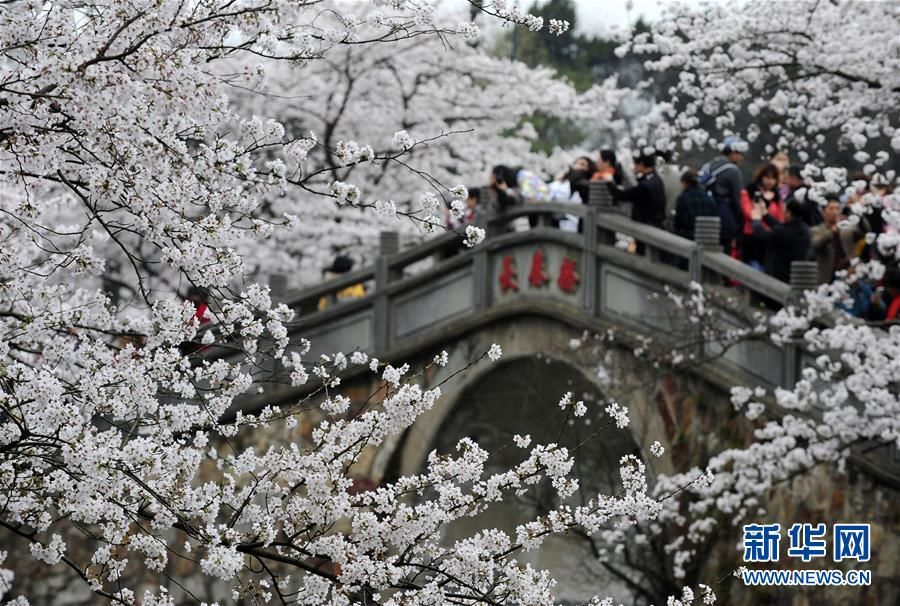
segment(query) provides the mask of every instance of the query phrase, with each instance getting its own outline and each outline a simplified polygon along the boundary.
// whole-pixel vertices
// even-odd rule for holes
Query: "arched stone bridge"
[[[729,292],[721,286],[728,279],[739,281],[743,287],[728,294],[744,299],[747,309],[766,299],[785,305],[796,292],[789,286],[731,258],[715,246],[706,246],[636,222],[603,207],[561,204],[535,204],[518,207],[487,220],[488,241],[471,250],[463,247],[457,234],[447,233],[406,251],[381,254],[373,265],[288,297],[289,305],[301,313],[302,334],[313,342],[313,354],[360,349],[386,360],[398,359],[502,316],[554,315],[588,328],[622,326],[658,338],[673,329],[665,318],[665,301],[649,301],[649,295],[662,294],[666,287],[683,294],[693,279],[711,289]],[[748,381],[769,387],[792,385],[800,363],[795,353],[758,342],[742,343],[725,353],[722,368],[733,381]],[[321,298],[332,299],[339,290],[360,282],[367,286],[366,297],[316,309]],[[586,227],[581,234],[565,232],[552,227],[552,217],[565,213],[579,216]],[[634,255],[616,246],[617,234],[630,236],[638,243],[639,253]],[[513,231],[513,225],[524,217],[538,224],[526,231]]]
[[[410,374],[424,387],[441,386],[442,398],[403,435],[363,452],[349,473],[361,488],[422,471],[429,451],[450,452],[461,437],[471,437],[493,454],[488,464],[494,472],[512,465],[518,449],[505,448],[515,434],[530,434],[536,443],[554,442],[579,450],[575,472],[586,494],[618,490],[618,460],[627,453],[641,454],[652,474],[687,470],[727,447],[748,443],[755,426],[729,404],[729,388],[734,385],[791,386],[810,356],[795,346],[777,346],[763,337],[738,340],[729,347],[699,338],[683,310],[676,310],[664,293],[684,294],[693,280],[703,284],[714,306],[711,323],[721,329],[746,325],[752,313],[768,313],[760,302],[786,304],[799,295],[800,284],[784,284],[725,255],[718,249],[718,225],[704,224],[698,231],[699,244],[627,219],[608,205],[532,204],[483,220],[489,239],[472,250],[463,247],[457,234],[447,233],[405,251],[396,251],[396,239],[383,238],[382,252],[371,265],[319,286],[281,296],[299,313],[291,341],[308,338],[313,346],[307,361],[324,354],[362,350],[386,363],[410,363]],[[871,523],[885,539],[880,553],[898,553],[900,543],[888,531],[895,523],[895,506],[872,508],[871,503],[896,503],[900,464],[894,452],[864,444],[853,456],[854,472],[839,476],[822,467],[773,490],[766,506],[776,520],[857,519]],[[616,583],[583,539],[567,535],[552,539],[545,548],[523,555],[530,563],[568,580],[562,600],[578,604],[597,592],[629,595],[630,588]],[[477,518],[458,521],[443,531],[445,540],[467,536],[485,526],[513,532],[515,525],[544,512],[540,489],[533,500],[497,504]],[[384,385],[368,368],[351,366],[342,375],[341,391],[360,407],[377,400]],[[291,404],[312,393],[313,385],[294,389],[274,380],[262,392],[239,403],[248,413],[270,404]],[[650,336],[664,352],[677,348],[698,361],[673,371],[660,370],[634,352]],[[274,440],[307,443],[317,412],[294,427],[276,427],[246,437],[264,449]],[[627,430],[603,429],[602,402],[610,396],[629,406],[631,422]],[[709,547],[707,562],[713,569],[732,560],[737,531],[725,529],[720,541]],[[568,390],[588,404],[589,414],[572,425],[555,403]],[[554,215],[573,214],[581,218],[582,233],[568,233],[552,227]],[[496,342],[504,349],[501,362],[468,364]],[[366,297],[336,302],[337,292],[360,282],[366,286]],[[607,335],[614,328],[615,338],[600,355],[582,335]],[[616,246],[620,234],[632,237],[638,244],[635,254]],[[441,349],[450,352],[450,363],[444,368],[429,363]],[[680,586],[665,586],[667,577],[658,575],[659,595],[676,594]],[[661,459],[643,451],[656,439],[666,448]],[[809,262],[797,266],[792,279],[812,276]],[[893,563],[879,575],[898,579]],[[893,603],[894,594],[885,588],[882,603]],[[511,229],[516,222],[534,225],[525,231]],[[760,603],[750,593],[743,603]],[[319,310],[322,298],[332,303]]]
[[[442,348],[459,353],[449,367],[463,366],[469,357],[498,341],[507,362],[540,356],[568,364],[575,380],[597,384],[596,366],[565,350],[568,340],[613,329],[628,352],[646,336],[677,349],[694,337],[684,311],[675,309],[664,292],[686,293],[692,281],[699,282],[723,304],[716,309],[715,322],[721,329],[745,325],[750,314],[761,310],[761,301],[789,304],[801,290],[755,270],[721,252],[720,246],[698,243],[634,221],[602,204],[526,204],[482,221],[489,239],[472,250],[462,247],[459,236],[449,232],[405,251],[383,250],[372,265],[286,297],[298,314],[297,334],[312,341],[311,356],[360,350],[387,362],[419,362],[422,367]],[[794,346],[778,346],[764,339],[744,339],[724,348],[714,343],[691,346],[685,355],[694,354],[701,362],[685,371],[715,394],[718,405],[729,408],[727,393],[732,385],[786,387],[794,384],[801,368],[813,359]],[[391,464],[398,473],[417,472],[451,412],[486,372],[476,368],[449,379],[438,407],[424,416],[401,442],[380,452],[367,474],[380,479]],[[628,397],[646,400],[637,424],[637,443],[655,427],[676,433],[678,411],[662,411],[659,393],[634,393]],[[883,449],[855,460],[871,474],[900,487],[896,454]],[[273,383],[263,394],[243,402],[245,409],[294,400],[305,391]],[[318,308],[322,298],[333,302],[338,291],[360,282],[366,286],[366,296]],[[581,233],[565,232],[553,227],[552,218],[561,214],[578,215],[583,228]],[[622,234],[637,241],[637,253],[627,252],[615,244]],[[710,225],[697,239],[717,242],[717,232],[709,234]],[[517,222],[530,221],[533,227],[522,232],[511,229]],[[797,276],[810,275],[809,262],[797,265]],[[430,384],[444,380],[439,369]],[[737,281],[741,288],[723,286]],[[352,384],[352,372],[343,385]]]

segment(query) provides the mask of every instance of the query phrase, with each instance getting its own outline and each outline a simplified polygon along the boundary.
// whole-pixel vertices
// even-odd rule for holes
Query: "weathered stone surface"
[[[691,373],[676,374],[655,369],[634,357],[629,347],[614,343],[601,358],[589,347],[572,348],[569,341],[581,338],[583,331],[568,323],[536,315],[500,319],[477,330],[460,334],[423,352],[412,368],[422,368],[443,347],[451,353],[448,368],[432,368],[421,376],[424,387],[442,383],[443,396],[434,410],[427,413],[400,439],[367,456],[353,472],[375,483],[420,470],[430,449],[448,451],[459,437],[472,436],[491,452],[508,443],[511,435],[532,428],[533,437],[582,438],[603,420],[597,416],[605,399],[612,397],[629,406],[632,423],[627,431],[599,434],[604,448],[587,449],[582,455],[593,489],[612,488],[619,455],[632,449],[641,452],[652,472],[670,473],[704,465],[709,456],[725,448],[748,444],[757,425],[736,414],[723,387]],[[900,528],[897,492],[876,482],[852,468],[843,476],[831,468],[821,467],[771,490],[755,522],[778,521],[785,530],[794,522],[871,522],[873,586],[868,588],[747,588],[729,573],[742,564],[738,547],[742,530],[723,517],[715,541],[703,548],[708,553],[688,576],[694,582],[722,578],[720,603],[741,605],[806,603],[825,606],[848,604],[896,605],[900,578]],[[534,558],[532,564],[550,567],[561,579],[565,599],[575,601],[597,590],[630,599],[629,588],[614,583],[581,539],[564,536]],[[509,529],[535,509],[514,503],[495,508],[469,525],[457,525],[447,530],[448,539],[473,531],[479,524]],[[556,404],[566,390],[589,403],[591,425],[563,425]],[[449,379],[450,373],[480,355],[496,341],[504,351],[503,361],[493,365],[483,361]],[[362,399],[379,385],[367,375],[358,385],[351,381],[346,385]],[[780,568],[841,567],[828,561],[807,565],[782,557]],[[654,439],[666,446],[666,454],[658,460],[645,451]],[[613,379],[613,387],[600,380],[597,369],[602,357],[605,372]],[[682,529],[668,528],[663,531],[675,537]]]

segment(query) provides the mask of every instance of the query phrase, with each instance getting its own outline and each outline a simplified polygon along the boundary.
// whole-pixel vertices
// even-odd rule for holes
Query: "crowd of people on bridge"
[[[791,263],[796,260],[815,260],[819,284],[831,282],[844,271],[854,272],[854,260],[882,260],[888,268],[880,280],[858,280],[854,285],[854,302],[846,311],[871,321],[900,321],[900,269],[892,259],[881,258],[873,236],[889,229],[881,213],[893,208],[891,183],[879,175],[854,174],[846,193],[829,195],[823,203],[815,200],[800,165],[791,164],[788,154],[780,150],[752,171],[752,178],[746,183],[742,169],[748,144],[736,137],[725,138],[716,157],[698,169],[688,169],[680,174],[680,193],[670,206],[665,183],[657,168],[660,162],[659,154],[639,154],[632,159],[636,182],[626,186],[624,172],[612,150],[601,150],[596,159],[586,156],[576,158],[569,168],[546,178],[522,167],[495,166],[488,176],[487,196],[472,187],[463,218],[447,219],[451,228],[473,221],[478,213],[479,200],[490,199],[501,211],[514,204],[540,202],[588,203],[591,182],[604,182],[615,203],[631,203],[631,219],[693,240],[697,217],[714,215],[720,219],[720,243],[727,254],[782,281],[790,282]],[[582,230],[578,216],[563,214],[553,220],[562,231]]]

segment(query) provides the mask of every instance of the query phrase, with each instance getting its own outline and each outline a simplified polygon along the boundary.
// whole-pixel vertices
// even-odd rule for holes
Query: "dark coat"
[[[808,192],[802,201],[798,200],[796,194],[797,190],[793,190],[787,198],[786,203],[792,200],[796,200],[800,203],[802,210],[801,218],[803,222],[812,227],[823,223],[824,219],[821,209],[817,203],[810,199]]]
[[[784,223],[778,221],[769,215],[764,215],[763,220],[770,229],[766,231],[760,221],[753,221],[753,234],[765,244],[765,264],[766,272],[785,283],[789,283],[791,262],[795,260],[808,260],[811,245],[810,228],[798,217]]]
[[[676,201],[674,223],[674,230],[676,234],[688,239],[694,239],[696,216],[717,216],[717,207],[715,202],[705,189],[698,186],[686,189],[679,195]]]
[[[632,203],[632,219],[639,222],[662,228],[665,220],[666,196],[663,182],[655,171],[646,175],[640,176],[636,186],[623,190],[619,190],[610,183],[610,190],[614,199],[618,201],[627,201]]]
[[[741,212],[740,197],[743,186],[743,179],[739,168],[723,156],[719,156],[710,162],[703,170],[716,175],[715,181],[709,188],[716,200],[721,223],[720,239],[722,243],[726,245],[726,251],[730,246],[730,242],[739,238],[743,230],[743,216]]]

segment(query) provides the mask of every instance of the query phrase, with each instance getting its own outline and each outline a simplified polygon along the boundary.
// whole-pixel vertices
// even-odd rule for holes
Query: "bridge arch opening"
[[[571,501],[575,505],[599,493],[612,494],[620,489],[619,462],[623,455],[641,453],[630,431],[608,427],[609,419],[603,412],[605,399],[601,387],[578,368],[567,362],[541,354],[530,354],[508,359],[476,377],[460,391],[456,404],[442,422],[431,446],[440,453],[454,453],[457,442],[464,437],[470,437],[491,454],[487,472],[499,472],[521,462],[524,451],[514,446],[512,436],[529,434],[534,443],[556,443],[567,447],[575,460],[573,475],[579,479],[581,490]],[[548,569],[555,575],[566,594],[558,596],[566,603],[580,603],[597,594],[612,596],[630,603],[635,597],[628,588],[605,568],[598,555],[617,560],[616,553],[606,554],[604,541],[573,534],[551,538],[542,550],[524,553],[521,559],[537,567]],[[482,528],[499,528],[514,538],[516,526],[534,519],[557,505],[550,487],[547,483],[526,495],[493,505],[478,517],[456,521],[446,529],[443,539],[448,542],[470,536]],[[571,392],[574,400],[585,400],[589,413],[581,419],[570,418],[557,404],[565,392]]]

